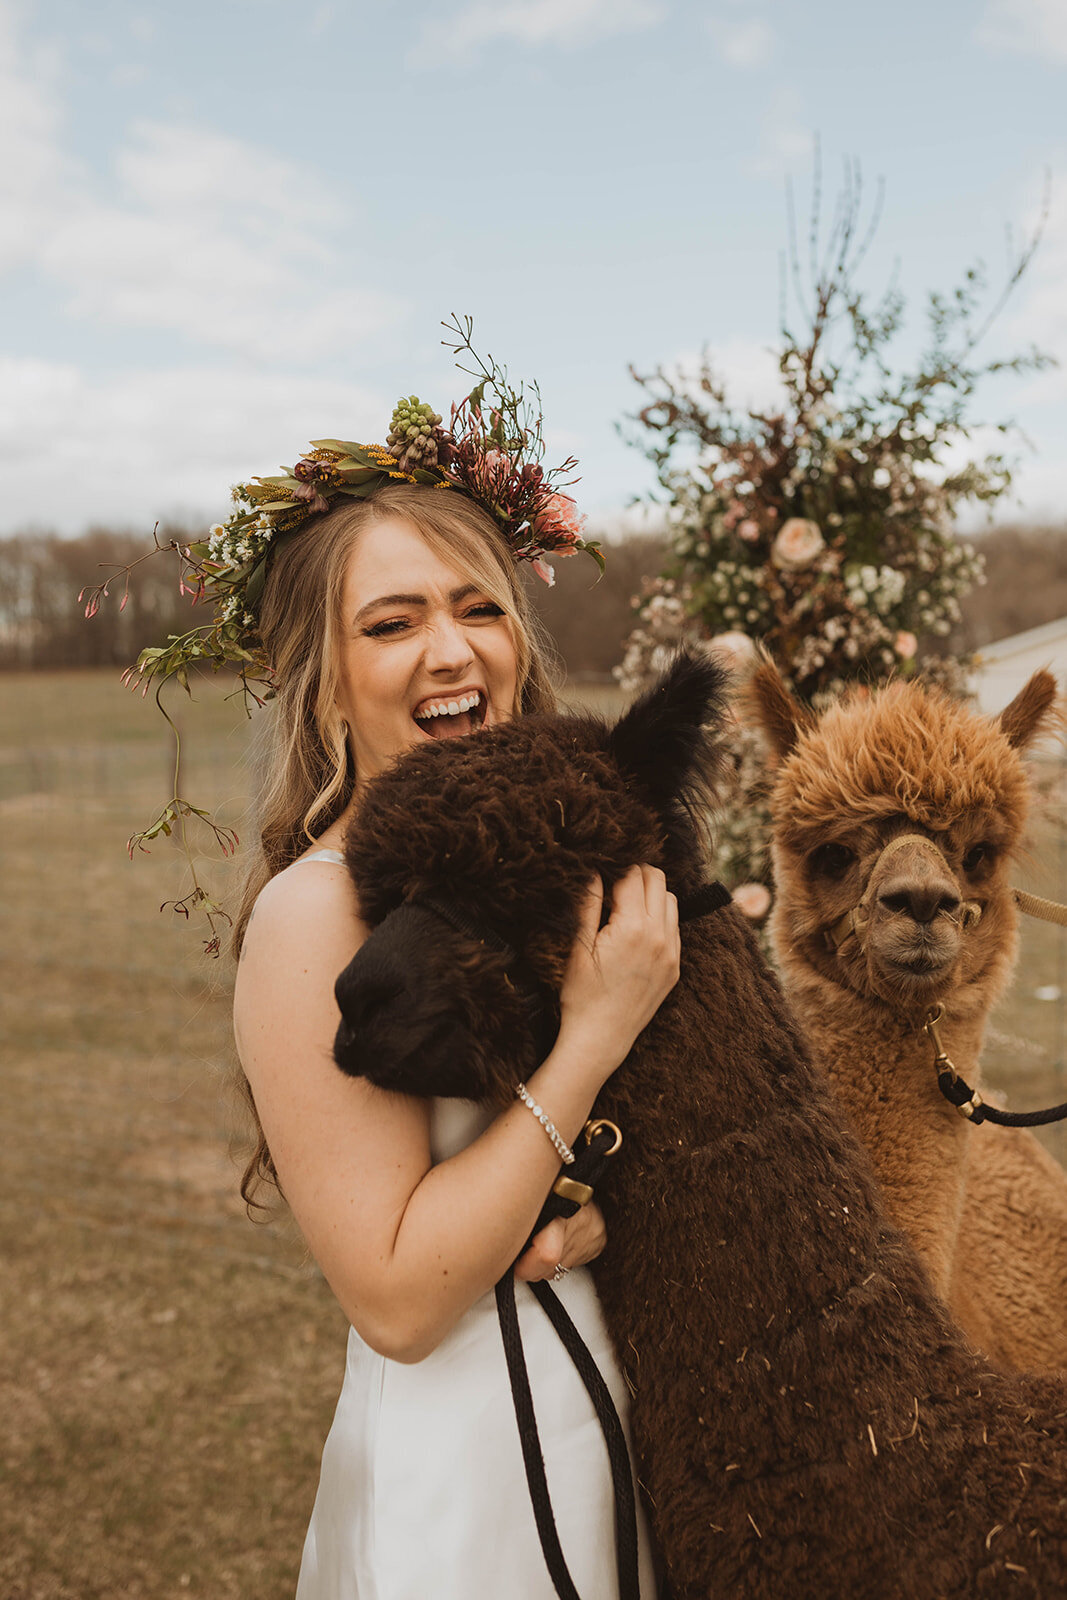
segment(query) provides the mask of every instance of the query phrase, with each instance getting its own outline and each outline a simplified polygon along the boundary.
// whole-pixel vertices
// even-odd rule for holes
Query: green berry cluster
[[[392,415],[387,441],[390,452],[403,470],[410,471],[416,466],[428,467],[437,464],[439,430],[442,419],[429,404],[420,402],[416,395],[399,399]]]

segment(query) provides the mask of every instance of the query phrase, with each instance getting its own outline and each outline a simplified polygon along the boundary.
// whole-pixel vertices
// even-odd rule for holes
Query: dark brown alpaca
[[[633,1391],[632,1424],[639,1465],[675,1599],[859,1596],[867,1600],[985,1595],[1058,1596],[1067,1584],[1067,1385],[1056,1379],[995,1376],[966,1344],[933,1292],[910,1243],[889,1224],[869,1160],[810,1064],[798,1030],[741,916],[730,908],[686,925],[681,980],[603,1091],[596,1109],[622,1126],[626,1141],[601,1195],[610,1242],[594,1271],[607,1322]],[[340,978],[339,1064],[397,1088],[508,1099],[537,1056],[519,985],[510,983],[504,954],[415,910],[389,915],[411,898],[438,894],[520,953],[534,981],[557,991],[589,875],[599,873],[609,888],[635,860],[662,864],[676,893],[689,893],[702,878],[700,850],[684,806],[705,752],[700,726],[720,713],[720,675],[706,664],[684,660],[612,730],[593,718],[531,717],[482,736],[419,747],[369,787],[348,851],[366,919],[382,926]],[[465,1061],[472,1073],[464,1088],[454,1066]],[[425,916],[432,938],[410,924]]]

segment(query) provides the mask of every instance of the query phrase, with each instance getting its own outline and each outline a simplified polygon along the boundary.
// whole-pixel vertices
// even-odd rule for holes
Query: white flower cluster
[[[885,565],[878,567],[866,564],[849,566],[844,569],[843,578],[849,599],[860,609],[874,611],[880,616],[888,616],[900,603],[904,596],[906,587],[906,574],[898,569]]]
[[[796,651],[791,664],[791,672],[798,681],[816,674],[838,661],[858,664],[862,662],[884,673],[892,672],[898,662],[892,646],[892,636],[879,617],[872,610],[862,610],[852,615],[833,615],[827,618],[819,628],[805,635]],[[843,678],[833,680],[838,687],[843,686]]]
[[[209,559],[226,567],[237,568],[246,565],[259,557],[274,533],[270,519],[263,513],[254,522],[246,522],[242,525],[216,524],[211,528],[208,543]]]
[[[682,644],[695,642],[702,638],[704,632],[690,613],[692,598],[689,588],[670,579],[658,578],[647,582],[645,599],[638,605],[638,621],[627,640],[623,661],[613,670],[616,679],[627,693],[635,693],[645,688],[657,674],[665,669],[674,653]]]
[[[771,602],[762,585],[763,569],[732,561],[720,562],[707,576],[705,605],[709,608],[717,608],[724,631],[739,628],[746,629],[758,624],[771,613]]]

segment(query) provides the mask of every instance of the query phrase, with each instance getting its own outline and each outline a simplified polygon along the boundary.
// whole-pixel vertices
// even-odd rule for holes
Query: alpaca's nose
[[[878,896],[879,904],[889,912],[909,914],[916,923],[928,924],[942,913],[954,918],[961,905],[960,896],[950,887],[943,882],[899,882],[888,885]]]

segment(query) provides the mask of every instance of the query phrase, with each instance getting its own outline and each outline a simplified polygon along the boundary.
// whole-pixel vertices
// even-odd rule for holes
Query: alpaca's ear
[[[728,673],[708,657],[682,652],[655,686],[637,699],[612,730],[609,739],[610,751],[622,769],[637,780],[656,805],[662,808],[679,797],[691,776],[707,761],[707,745],[701,731],[707,723],[720,723],[724,713]]]
[[[1048,731],[1056,721],[1055,711],[1057,695],[1057,684],[1052,672],[1042,668],[1032,676],[998,718],[1000,729],[1014,748],[1023,749],[1041,733]]]
[[[814,728],[816,718],[792,696],[776,666],[767,656],[763,656],[749,683],[746,699],[751,718],[762,730],[768,740],[775,762],[781,762],[792,751],[800,734]]]

